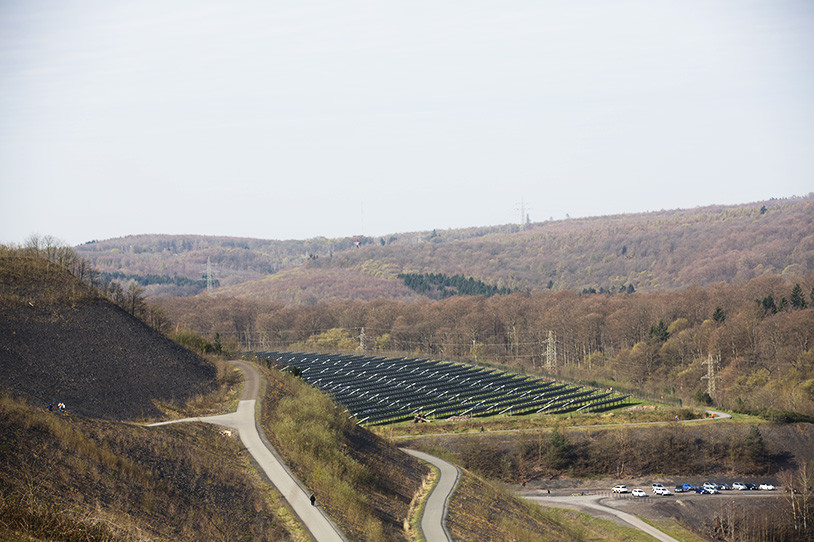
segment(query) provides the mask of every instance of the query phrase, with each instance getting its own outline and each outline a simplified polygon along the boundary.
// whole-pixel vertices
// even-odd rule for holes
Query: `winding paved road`
[[[260,376],[256,368],[246,362],[234,361],[231,363],[243,372],[245,381],[242,395],[236,412],[228,414],[205,417],[189,418],[152,424],[148,426],[160,426],[172,423],[189,422],[202,422],[222,425],[237,430],[243,444],[272,483],[282,495],[314,539],[319,542],[343,542],[347,539],[320,506],[312,506],[310,502],[310,494],[298,479],[291,472],[256,425],[255,408],[260,388]]]
[[[526,499],[541,505],[566,504],[593,515],[597,515],[597,512],[603,515],[612,515],[631,526],[644,532],[663,542],[678,542],[676,539],[659,530],[632,514],[602,504],[598,501],[606,497],[602,495],[584,496],[542,496],[530,494],[521,495]]]
[[[288,468],[257,426],[255,413],[256,403],[260,388],[260,376],[255,367],[245,362],[231,361],[243,373],[245,379],[243,392],[236,412],[206,417],[196,417],[149,424],[152,427],[184,422],[201,422],[221,425],[237,430],[243,444],[272,483],[283,496],[316,541],[345,542],[346,538],[336,525],[319,506],[311,506],[310,494]],[[460,479],[461,471],[457,466],[424,452],[403,448],[404,452],[433,465],[439,469],[439,480],[428,497],[421,520],[421,528],[426,541],[453,541],[446,524],[449,501]],[[555,503],[571,505],[586,511],[612,515],[664,542],[677,541],[633,515],[599,503],[602,496],[551,497],[526,494],[525,498],[540,504]],[[727,419],[730,415],[715,411],[713,419]]]
[[[439,478],[436,485],[428,496],[421,521],[421,529],[425,539],[429,542],[442,541],[453,542],[452,537],[446,525],[449,504],[449,500],[457,485],[461,475],[461,470],[451,463],[426,453],[401,447],[401,450],[417,458],[433,465],[439,469]]]

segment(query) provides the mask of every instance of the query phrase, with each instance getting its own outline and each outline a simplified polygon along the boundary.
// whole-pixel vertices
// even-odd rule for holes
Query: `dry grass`
[[[299,378],[273,370],[266,372],[269,383],[263,404],[263,424],[269,438],[300,479],[314,493],[331,516],[353,540],[407,540],[410,506],[429,469],[392,445],[350,422],[345,413],[320,392],[310,387]]]
[[[640,540],[651,540],[648,536],[634,529],[620,526],[611,521],[594,518],[588,515],[553,509],[545,509],[520,499],[464,470],[461,481],[450,503],[448,525],[454,539],[462,541],[520,542],[601,540],[615,541]]]
[[[437,467],[429,465],[430,473],[425,477],[419,490],[410,503],[408,518],[405,522],[405,530],[408,536],[408,539],[414,542],[426,542],[420,525],[429,495],[437,484],[439,476],[439,471]]]
[[[182,405],[164,401],[155,401],[156,407],[166,416],[170,419],[175,419],[200,416],[206,416],[235,411],[239,402],[243,386],[243,379],[242,374],[225,360],[217,356],[204,356],[216,367],[217,373],[215,385],[210,393],[197,394],[190,398]]]
[[[3,286],[0,290],[0,303],[9,307],[31,305],[77,303],[98,299],[99,295],[89,287],[72,277],[68,270],[46,259],[30,255],[23,251],[5,248],[0,245],[0,282]]]
[[[291,539],[268,493],[268,486],[254,470],[238,439],[222,437],[215,427],[204,424],[184,424],[162,428],[145,428],[117,423],[66,416],[33,409],[22,402],[0,396],[0,496],[2,500],[0,527],[24,540],[26,536],[50,540],[284,540]]]
[[[421,435],[475,433],[479,433],[482,426],[486,432],[505,431],[534,431],[558,426],[563,427],[593,427],[605,425],[659,423],[670,424],[678,416],[680,420],[701,419],[706,415],[700,410],[673,407],[664,405],[653,405],[652,409],[637,410],[620,408],[609,412],[596,413],[536,414],[517,416],[502,415],[454,421],[442,420],[434,420],[428,423],[401,422],[397,424],[372,427],[372,431],[388,438],[422,437]]]

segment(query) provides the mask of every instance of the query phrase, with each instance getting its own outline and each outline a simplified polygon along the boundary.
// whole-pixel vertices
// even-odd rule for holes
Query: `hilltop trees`
[[[84,296],[89,299],[97,295],[102,295],[132,315],[141,319],[159,331],[166,331],[167,319],[162,309],[146,304],[145,289],[133,279],[124,284],[115,280],[102,280],[101,275],[71,247],[51,236],[31,235],[21,247],[10,247],[0,246],[0,255],[12,258],[27,258],[40,259],[67,271],[84,283],[89,288],[81,293],[75,291],[71,294],[76,298]],[[47,273],[47,268],[36,271]]]

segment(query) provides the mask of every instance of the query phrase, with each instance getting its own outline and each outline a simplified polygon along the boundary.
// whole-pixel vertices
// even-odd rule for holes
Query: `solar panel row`
[[[347,409],[351,417],[361,424],[388,424],[420,417],[439,418],[455,415],[486,416],[500,414],[556,413],[576,410],[604,410],[621,405],[628,398],[589,388],[533,378],[497,370],[473,367],[454,363],[415,358],[390,358],[352,355],[265,351],[248,353],[288,369],[297,368],[304,381],[322,390]]]

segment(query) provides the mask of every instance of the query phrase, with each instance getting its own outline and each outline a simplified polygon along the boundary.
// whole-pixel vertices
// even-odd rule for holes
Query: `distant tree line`
[[[197,280],[186,277],[180,276],[176,274],[172,276],[166,275],[149,274],[145,275],[137,274],[130,274],[119,272],[101,272],[100,275],[102,282],[107,283],[111,281],[133,281],[142,286],[146,286],[158,284],[170,284],[178,286],[192,286],[201,289],[206,288],[206,282],[205,278]],[[218,287],[219,281],[214,278],[214,285]]]
[[[451,276],[441,273],[418,274],[412,273],[402,273],[396,276],[403,280],[405,285],[417,292],[423,294],[435,294],[442,299],[456,295],[481,295],[487,297],[498,295],[506,295],[513,293],[511,289],[488,284],[480,280],[458,274]]]
[[[582,289],[582,294],[586,295],[591,294],[605,294],[626,293],[631,294],[636,291],[632,283],[628,285],[622,285],[617,289],[611,287],[607,288],[601,287],[597,290],[598,289],[591,287]],[[553,281],[550,281],[549,288],[550,290],[553,285]]]
[[[698,402],[743,410],[769,409],[814,415],[814,273],[787,280],[778,275],[769,275],[732,285],[695,286],[679,291],[617,295],[583,295],[575,291],[515,292],[509,295],[457,295],[433,303],[379,299],[370,302],[337,300],[306,306],[286,306],[276,302],[215,298],[157,299],[174,323],[210,336],[216,332],[245,344],[287,347],[299,342],[320,349],[324,333],[335,328],[348,331],[348,337],[358,337],[364,327],[366,340],[356,342],[358,348],[454,359],[475,359],[502,363],[515,369],[538,371],[554,365],[548,372],[557,377],[596,381],[599,385]],[[777,310],[764,310],[763,299],[771,297]],[[433,282],[411,279],[418,288],[434,287]],[[714,371],[714,391],[708,383],[710,371]],[[716,361],[711,369],[710,355]]]

